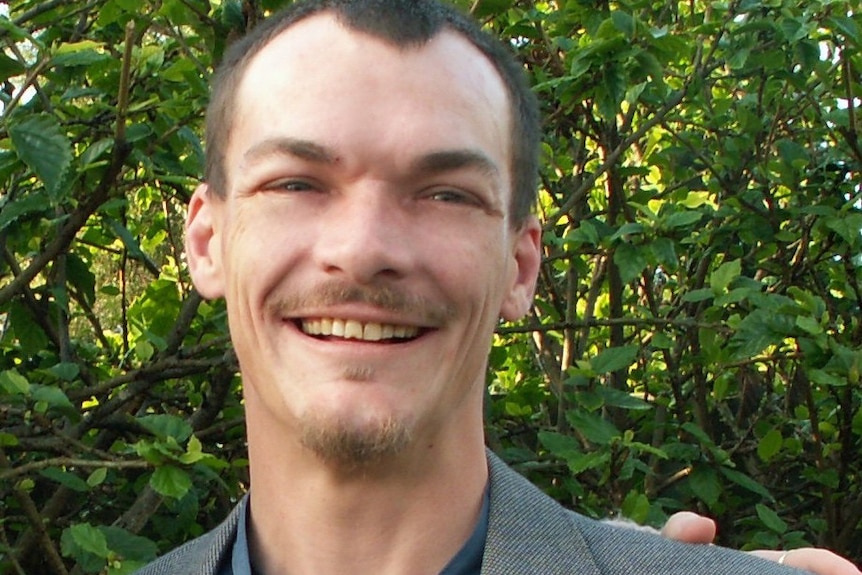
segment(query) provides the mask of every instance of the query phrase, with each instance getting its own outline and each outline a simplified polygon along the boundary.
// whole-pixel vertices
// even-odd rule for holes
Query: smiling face
[[[539,229],[533,218],[515,229],[509,218],[510,178],[509,109],[506,90],[490,61],[455,32],[444,31],[422,47],[401,49],[343,27],[329,14],[320,14],[291,25],[252,59],[239,87],[237,115],[225,158],[228,187],[222,200],[202,186],[194,193],[189,212],[187,251],[194,282],[204,296],[226,298],[231,333],[243,376],[250,440],[255,433],[296,437],[325,460],[345,465],[382,457],[410,446],[444,446],[481,432],[481,403],[487,354],[497,318],[516,319],[529,309],[539,258]]]

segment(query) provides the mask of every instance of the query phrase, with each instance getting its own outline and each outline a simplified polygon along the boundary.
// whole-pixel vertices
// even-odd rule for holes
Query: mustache
[[[434,301],[428,298],[389,286],[362,285],[345,283],[337,280],[332,280],[315,285],[310,289],[290,294],[282,295],[270,302],[269,311],[287,317],[294,317],[306,310],[338,306],[344,304],[364,304],[389,312],[408,317],[413,321],[426,325],[436,326],[445,323],[456,314],[454,305]]]

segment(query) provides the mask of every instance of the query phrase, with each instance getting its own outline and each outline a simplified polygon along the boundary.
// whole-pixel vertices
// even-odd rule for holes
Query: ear
[[[538,273],[542,258],[541,245],[541,226],[537,218],[531,215],[514,233],[513,256],[515,264],[514,276],[501,308],[501,317],[508,321],[515,321],[527,314],[533,303]]]
[[[222,200],[209,191],[206,184],[200,184],[192,195],[187,212],[185,245],[187,261],[194,286],[202,296],[209,300],[224,296],[224,282],[221,247],[219,233]]]

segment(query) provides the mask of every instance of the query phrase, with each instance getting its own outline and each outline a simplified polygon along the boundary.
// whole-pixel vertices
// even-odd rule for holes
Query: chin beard
[[[342,420],[333,421],[317,417],[310,417],[302,424],[301,444],[326,463],[347,470],[369,467],[398,455],[411,442],[411,431],[404,423],[393,418],[359,423]]]

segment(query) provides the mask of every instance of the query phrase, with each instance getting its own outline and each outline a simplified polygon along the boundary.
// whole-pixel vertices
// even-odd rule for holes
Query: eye
[[[429,192],[426,196],[429,199],[438,202],[460,204],[471,206],[482,206],[481,200],[473,194],[463,191],[455,189],[437,189]]]
[[[277,180],[262,186],[262,190],[267,191],[296,193],[311,192],[320,191],[320,186],[306,180],[298,179],[285,179],[283,180]]]

